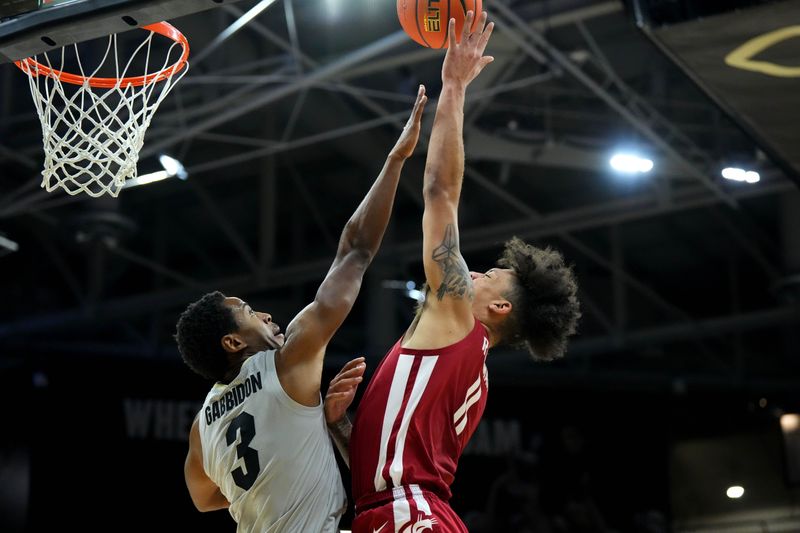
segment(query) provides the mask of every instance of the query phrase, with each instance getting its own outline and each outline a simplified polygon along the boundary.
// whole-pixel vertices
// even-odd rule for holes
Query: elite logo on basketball
[[[427,7],[426,14],[424,18],[424,22],[426,31],[433,32],[441,31],[441,17],[440,2],[429,0]]]

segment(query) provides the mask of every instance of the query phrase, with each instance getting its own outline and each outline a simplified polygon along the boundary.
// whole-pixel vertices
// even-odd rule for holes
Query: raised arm
[[[411,156],[418,140],[422,115],[427,98],[424,87],[420,86],[415,105],[410,118],[374,184],[345,226],[340,239],[336,256],[312,303],[302,310],[287,327],[285,344],[279,351],[277,362],[278,375],[284,389],[296,402],[311,406],[318,405],[324,353],[328,342],[349,313],[359,292],[363,276],[379,247],[389,220],[400,175],[405,160]]]
[[[493,23],[486,25],[487,13],[483,13],[475,31],[470,30],[473,25],[474,13],[468,11],[460,41],[456,35],[454,19],[449,20],[449,44],[442,70],[443,87],[439,100],[430,141],[424,179],[423,252],[424,268],[429,288],[424,313],[446,314],[458,323],[468,327],[472,324],[471,302],[473,290],[470,275],[460,251],[457,214],[464,170],[463,121],[466,86],[494,59],[483,54],[493,29]]]

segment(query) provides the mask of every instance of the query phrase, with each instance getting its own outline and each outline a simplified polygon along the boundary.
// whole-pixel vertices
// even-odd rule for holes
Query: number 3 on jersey
[[[230,424],[226,433],[226,441],[229,446],[237,442],[237,430],[239,430],[240,436],[240,441],[236,448],[236,453],[238,458],[243,460],[246,474],[241,466],[234,469],[231,474],[236,485],[245,490],[249,490],[254,483],[260,470],[260,465],[257,450],[249,447],[248,446],[255,436],[255,430],[254,417],[250,414],[246,412],[242,412]]]

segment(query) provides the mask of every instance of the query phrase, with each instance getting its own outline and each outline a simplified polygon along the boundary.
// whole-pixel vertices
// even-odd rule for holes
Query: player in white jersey
[[[241,299],[213,292],[188,306],[178,321],[176,339],[184,361],[194,371],[215,382],[190,430],[190,444],[185,466],[185,479],[193,502],[200,511],[228,508],[241,532],[327,533],[337,531],[338,522],[346,507],[346,497],[326,427],[337,428],[365,368],[361,359],[348,363],[323,409],[319,393],[326,346],[353,306],[365,272],[380,245],[390,214],[403,163],[413,152],[419,138],[420,122],[426,99],[424,87],[420,86],[413,112],[376,181],[343,230],[335,258],[312,303],[303,309],[287,326],[285,338],[269,313],[256,312]]]

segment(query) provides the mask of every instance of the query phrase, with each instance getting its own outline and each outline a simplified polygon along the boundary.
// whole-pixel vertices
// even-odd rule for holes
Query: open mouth
[[[283,346],[285,340],[284,335],[285,334],[280,333],[278,334],[273,334],[272,339],[270,339],[270,344],[272,344],[274,348],[278,348],[282,346]]]

